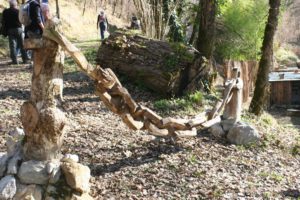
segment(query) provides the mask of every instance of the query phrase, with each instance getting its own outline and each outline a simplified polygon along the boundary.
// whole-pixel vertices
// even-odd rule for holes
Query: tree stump
[[[59,107],[62,98],[63,74],[64,54],[58,44],[45,38],[40,39],[27,39],[25,42],[25,48],[33,50],[34,61],[33,68],[31,92],[30,100],[24,103],[21,108],[21,119],[25,134],[25,139],[23,149],[25,159],[30,160],[45,160],[58,159],[60,156],[60,150],[63,142],[64,132],[64,128],[66,124],[66,120],[65,115]]]

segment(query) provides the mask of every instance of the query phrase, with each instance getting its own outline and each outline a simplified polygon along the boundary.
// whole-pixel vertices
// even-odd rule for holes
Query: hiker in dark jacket
[[[39,38],[42,36],[44,28],[44,20],[42,15],[41,6],[40,0],[30,0],[29,13],[31,21],[30,25],[26,26],[25,29],[26,38]]]
[[[23,35],[23,31],[21,23],[19,21],[18,14],[19,16],[19,11],[17,8],[17,1],[15,0],[10,0],[9,2],[10,8],[6,9],[3,11],[3,15],[2,22],[6,28],[8,32],[9,45],[10,51],[10,56],[12,60],[12,64],[18,64],[17,56],[18,54],[18,50],[22,51],[21,52],[23,63],[27,63],[28,61],[27,53],[25,49],[23,47],[23,42],[24,38]]]

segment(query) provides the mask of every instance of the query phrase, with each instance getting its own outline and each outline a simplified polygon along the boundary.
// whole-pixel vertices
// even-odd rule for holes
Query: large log
[[[145,38],[141,36],[134,35],[126,32],[116,32],[109,37],[108,40],[104,41],[98,52],[97,62],[104,68],[109,68],[118,73],[124,74],[132,80],[145,86],[159,93],[164,94],[177,95],[181,94],[186,87],[193,79],[196,75],[197,70],[198,66],[193,65],[196,51],[181,44],[171,44],[167,42]]]

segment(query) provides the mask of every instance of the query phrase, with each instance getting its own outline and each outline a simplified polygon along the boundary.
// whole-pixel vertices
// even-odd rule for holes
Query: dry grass
[[[70,39],[80,41],[85,40],[89,40],[99,38],[99,32],[96,28],[97,17],[100,9],[96,7],[88,6],[87,7],[85,12],[83,16],[83,2],[79,3],[73,1],[69,1],[62,0],[60,3],[60,12],[64,34]],[[118,28],[123,28],[127,25],[125,20],[112,15],[112,10],[110,7],[106,7],[106,12],[108,17],[109,24]],[[50,2],[50,6],[53,14],[55,14],[55,10],[56,10],[54,2]]]

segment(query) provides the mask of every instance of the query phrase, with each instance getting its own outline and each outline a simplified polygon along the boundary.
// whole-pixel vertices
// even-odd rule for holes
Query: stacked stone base
[[[11,199],[16,200],[23,200],[27,199],[34,200],[87,200],[94,199],[88,194],[90,189],[89,183],[90,177],[90,170],[88,167],[78,163],[78,156],[68,154],[59,159],[57,159],[46,161],[24,160],[24,156],[22,152],[22,145],[24,134],[22,129],[16,129],[8,134],[7,141],[7,152],[0,154],[0,200],[7,200]]]

